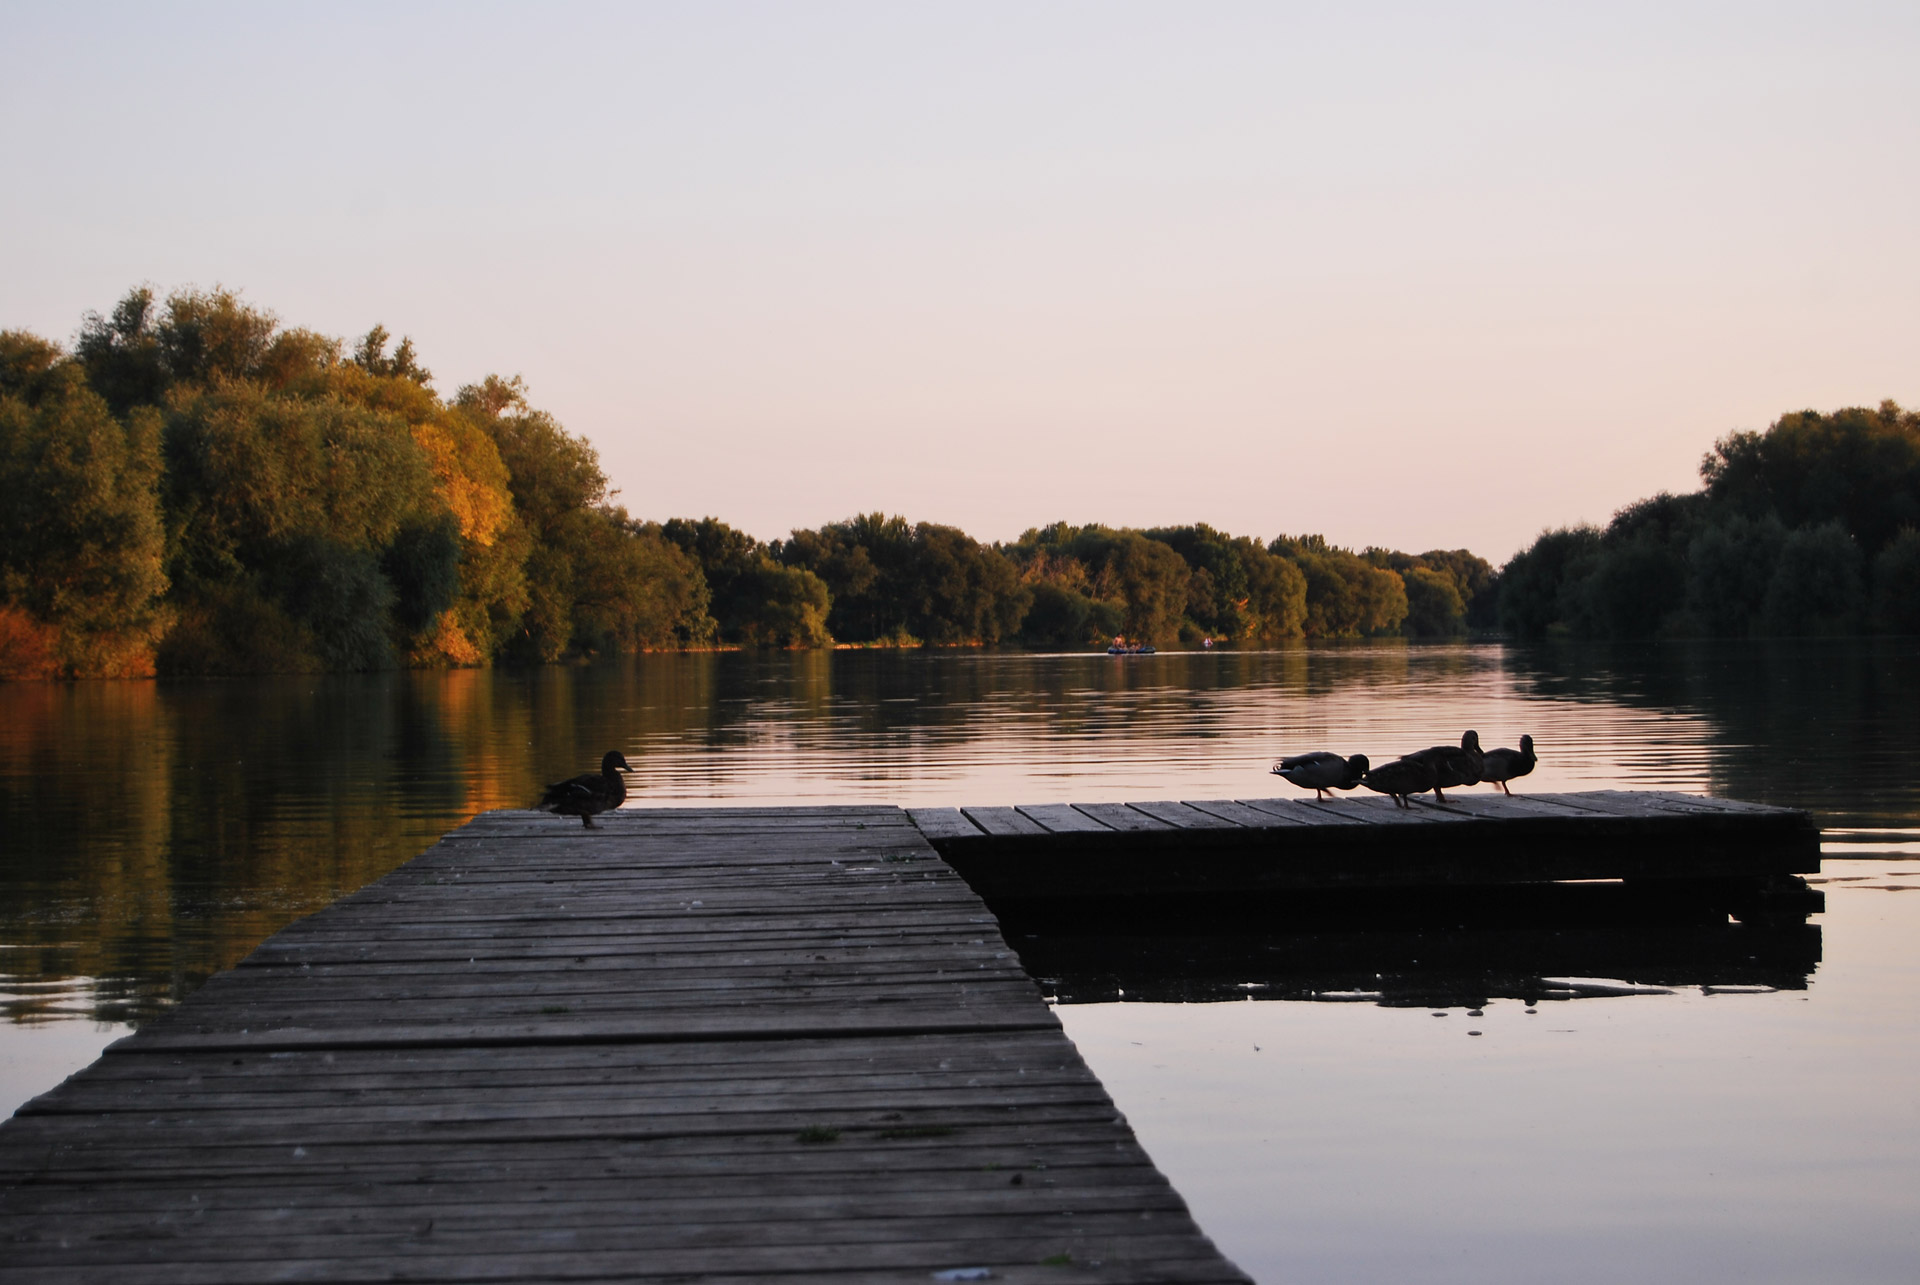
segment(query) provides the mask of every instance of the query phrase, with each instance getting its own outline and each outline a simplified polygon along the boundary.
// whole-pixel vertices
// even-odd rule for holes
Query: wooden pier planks
[[[991,902],[1077,900],[1105,896],[1214,895],[1329,889],[1501,885],[1578,880],[1763,880],[1819,870],[1819,832],[1806,812],[1677,793],[1626,791],[1508,795],[1456,789],[1443,802],[1421,795],[1406,809],[1380,796],[1113,803],[1007,809],[910,809],[908,814],[971,886]],[[1028,823],[1024,828],[974,825],[968,819],[1016,812]]]
[[[434,1280],[896,1281],[977,1266],[1011,1281],[1245,1281],[1202,1235],[1062,1033],[981,903],[895,808],[620,811],[593,832],[554,818],[511,812],[480,817],[398,871],[271,938],[247,960],[0,1127],[0,1282],[192,1282]]]

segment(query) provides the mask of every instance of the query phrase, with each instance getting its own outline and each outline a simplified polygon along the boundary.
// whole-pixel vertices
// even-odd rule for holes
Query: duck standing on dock
[[[1407,756],[1411,759],[1419,759],[1433,765],[1435,776],[1433,791],[1438,802],[1445,803],[1443,788],[1476,784],[1481,780],[1483,768],[1483,755],[1478,742],[1477,732],[1470,730],[1463,732],[1459,746],[1434,746]]]
[[[580,816],[585,828],[596,828],[592,818],[599,813],[618,808],[626,798],[626,786],[620,772],[633,770],[620,751],[612,750],[604,754],[600,773],[585,774],[548,786],[533,808],[563,816]]]
[[[1522,734],[1520,749],[1496,748],[1484,753],[1481,780],[1498,785],[1502,792],[1511,795],[1506,783],[1513,779],[1529,774],[1537,763],[1533,740],[1530,734]]]
[[[1370,766],[1365,754],[1346,757],[1327,751],[1317,751],[1301,755],[1284,757],[1270,770],[1298,787],[1315,789],[1317,799],[1333,797],[1327,792],[1334,789],[1350,790],[1360,785]]]
[[[1408,807],[1407,796],[1434,789],[1436,785],[1436,772],[1432,763],[1418,756],[1407,756],[1384,764],[1367,772],[1359,783],[1366,788],[1389,795],[1399,807]]]

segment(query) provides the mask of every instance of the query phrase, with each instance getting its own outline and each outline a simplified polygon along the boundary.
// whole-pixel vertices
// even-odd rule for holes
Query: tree
[[[1920,532],[1908,527],[1898,533],[1882,550],[1875,560],[1873,569],[1874,611],[1879,626],[1887,631],[1904,634],[1920,634]]]
[[[1787,532],[1772,513],[1756,521],[1736,512],[1702,527],[1690,540],[1687,553],[1687,607],[1704,632],[1714,636],[1739,637],[1763,631],[1762,611]]]
[[[660,527],[662,536],[692,557],[700,567],[712,596],[711,610],[722,641],[753,646],[816,647],[832,644],[827,624],[831,601],[827,585],[819,576],[803,568],[782,566],[763,542],[712,517],[697,520],[673,518]]]
[[[1408,609],[1405,625],[1409,636],[1427,638],[1456,636],[1466,631],[1466,608],[1452,575],[1425,567],[1413,567],[1401,573]]]
[[[1515,555],[1502,570],[1498,616],[1502,627],[1522,637],[1537,637],[1569,627],[1570,599],[1599,554],[1601,539],[1599,531],[1589,525],[1544,531],[1529,548]]]
[[[396,595],[382,570],[383,560],[414,561],[415,584],[443,583],[457,574],[457,551],[442,550],[442,566],[432,570],[417,563],[434,546],[418,541],[396,554],[392,548],[405,530],[433,528],[443,515],[430,463],[403,419],[328,395],[307,397],[273,393],[257,381],[224,378],[208,388],[171,394],[165,436],[169,568],[178,586],[182,617],[161,658],[174,671],[369,669],[393,664]]]
[[[708,612],[708,589],[695,561],[643,524],[633,522],[621,507],[608,506],[590,511],[579,529],[586,538],[570,547],[574,592],[571,645],[581,652],[623,653],[709,643],[715,626]]]
[[[834,641],[827,627],[831,601],[826,582],[804,568],[783,566],[766,553],[760,551],[734,581],[734,618],[738,641],[751,646],[805,648],[828,647]]]
[[[1773,513],[1788,528],[1837,521],[1870,557],[1904,528],[1920,526],[1920,416],[1886,400],[1877,409],[1847,408],[1826,415],[1810,410],[1784,416],[1763,433],[1738,432],[1719,440],[1700,466],[1708,498],[1754,520]]]
[[[1768,634],[1789,636],[1847,634],[1859,631],[1865,600],[1861,551],[1842,523],[1835,521],[1792,530],[1784,541],[1763,605],[1763,618]]]
[[[1349,550],[1332,547],[1321,535],[1276,538],[1269,550],[1299,566],[1306,580],[1306,637],[1327,638],[1375,636],[1397,633],[1408,615],[1407,591],[1399,575],[1387,568],[1374,565]]]
[[[1188,632],[1224,640],[1260,642],[1303,636],[1306,614],[1306,578],[1297,566],[1247,537],[1234,537],[1202,524],[1186,527],[1153,529],[1144,534],[1173,548],[1191,568],[1187,607]]]
[[[86,386],[83,369],[58,357],[58,348],[19,332],[0,333],[0,594],[7,616],[0,638],[0,672],[85,677],[136,676],[153,672],[155,644],[166,620],[160,601],[168,583],[162,567],[163,535],[157,491],[161,470],[158,418],[148,411],[118,422],[102,399]]]
[[[829,590],[831,606],[827,622],[834,636],[856,642],[994,643],[1015,633],[1031,596],[1008,559],[954,528],[928,523],[910,524],[901,517],[872,512],[810,531],[798,530],[773,550],[782,563],[815,574]]]

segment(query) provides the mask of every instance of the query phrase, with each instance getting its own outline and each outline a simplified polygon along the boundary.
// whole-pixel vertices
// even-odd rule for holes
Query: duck
[[[1317,751],[1283,758],[1270,770],[1298,787],[1316,789],[1316,799],[1332,797],[1328,791],[1335,789],[1350,790],[1359,785],[1369,769],[1369,760],[1364,754],[1346,757],[1327,751]]]
[[[1407,756],[1429,762],[1435,770],[1435,780],[1432,788],[1438,802],[1445,803],[1443,788],[1476,784],[1482,779],[1484,757],[1479,745],[1477,732],[1470,730],[1463,732],[1459,746],[1434,746]]]
[[[1500,786],[1503,793],[1511,795],[1506,782],[1531,773],[1537,761],[1532,736],[1523,734],[1518,751],[1508,748],[1497,748],[1484,752],[1481,780]]]
[[[539,800],[533,805],[535,809],[563,816],[580,816],[585,828],[596,828],[593,816],[619,807],[626,798],[626,785],[620,773],[634,771],[620,751],[610,750],[603,757],[600,772],[580,775],[547,787]]]
[[[1436,771],[1432,763],[1418,756],[1407,756],[1384,764],[1367,772],[1360,781],[1361,785],[1371,790],[1391,796],[1397,805],[1404,808],[1410,806],[1406,801],[1406,796],[1434,789],[1436,785]]]

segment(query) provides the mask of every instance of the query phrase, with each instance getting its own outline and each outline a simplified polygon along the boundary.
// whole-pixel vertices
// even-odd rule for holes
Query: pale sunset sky
[[[765,538],[877,508],[1003,540],[1053,519],[1141,526],[1204,521],[1240,535],[1322,532],[1338,544],[1470,548],[1500,563],[1546,526],[1594,520],[1659,489],[1689,489],[1714,438],[1796,409],[1920,400],[1920,6],[1909,3],[1303,4],[1268,3],[56,4],[0,0],[0,105],[7,147],[0,196],[0,325],[70,340],[85,310],[107,311],[130,287],[230,286],[288,322],[351,337],[378,323],[414,338],[442,393],[490,372],[524,375],[535,402],[594,443],[626,506],[643,517],[714,515]]]

